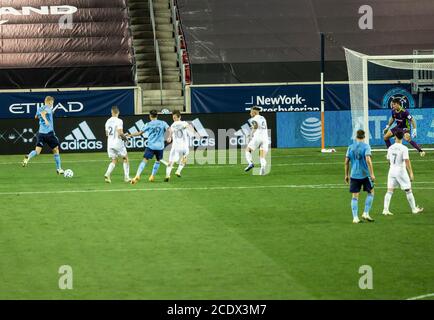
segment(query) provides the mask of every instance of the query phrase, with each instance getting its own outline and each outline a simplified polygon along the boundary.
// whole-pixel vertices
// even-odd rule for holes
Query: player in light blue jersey
[[[141,134],[146,133],[148,138],[143,160],[140,164],[135,177],[131,182],[131,184],[135,184],[139,181],[142,172],[146,166],[148,161],[152,159],[155,155],[156,161],[153,167],[152,173],[149,179],[150,182],[154,182],[157,172],[160,166],[160,162],[163,158],[163,154],[165,146],[165,140],[166,132],[169,126],[165,121],[158,120],[158,113],[155,109],[150,112],[150,120],[140,131],[133,134],[127,135],[130,137],[143,135]]]
[[[357,133],[356,141],[348,148],[345,161],[345,182],[350,185],[350,191],[352,194],[352,198],[351,205],[353,217],[353,223],[359,223],[360,221],[358,217],[358,200],[362,185],[364,190],[368,193],[365,203],[364,213],[363,211],[362,219],[369,222],[375,221],[370,217],[369,212],[372,206],[374,195],[374,183],[375,179],[372,161],[371,158],[371,149],[369,145],[364,142],[365,136],[365,132],[362,130],[358,130]],[[349,171],[351,164],[351,175]]]
[[[22,163],[22,167],[26,167],[31,159],[36,156],[40,154],[44,145],[48,145],[51,149],[54,155],[57,173],[62,175],[64,171],[61,167],[61,162],[59,148],[59,141],[55,134],[54,129],[54,114],[53,110],[54,102],[54,98],[50,96],[46,96],[43,107],[38,107],[37,113],[34,118],[39,120],[39,131],[37,137],[37,142],[35,150],[29,153],[24,159]]]

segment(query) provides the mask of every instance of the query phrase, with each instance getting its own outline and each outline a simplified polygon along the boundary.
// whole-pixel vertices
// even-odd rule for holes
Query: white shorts
[[[125,146],[120,146],[122,147],[114,148],[110,148],[107,150],[109,158],[111,159],[115,159],[119,157],[126,157],[127,155],[127,150]]]
[[[174,148],[173,145],[169,155],[169,162],[173,162],[174,163],[180,161],[183,157],[187,157],[189,154],[189,148],[184,146],[178,147],[175,146]]]
[[[268,137],[253,137],[251,141],[249,142],[248,147],[249,148],[253,151],[257,149],[267,152],[269,151],[269,141]]]
[[[388,178],[388,182],[387,184],[389,189],[393,188],[394,189],[399,187],[403,190],[406,190],[411,189],[411,182],[408,174],[406,170],[401,170],[403,171],[397,171],[393,172],[389,171]]]

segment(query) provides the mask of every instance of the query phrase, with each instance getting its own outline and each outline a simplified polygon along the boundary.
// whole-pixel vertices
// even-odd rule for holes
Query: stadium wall
[[[243,85],[222,85],[202,86],[194,85],[187,88],[186,93],[187,108],[193,113],[236,112],[245,112],[255,105],[262,107],[264,112],[295,112],[320,111],[320,83],[315,82],[307,83],[286,83]],[[429,108],[434,106],[434,93],[424,93],[421,100],[419,95],[412,95],[410,81],[374,81],[369,85],[370,109],[388,109],[392,98],[400,97],[406,108]],[[350,99],[348,82],[328,82],[325,87],[325,111],[350,110]]]
[[[243,131],[249,128],[247,121],[250,117],[245,113],[222,113],[218,114],[195,114],[183,115],[183,120],[190,121],[200,137],[192,139],[193,147],[205,150],[245,147],[247,139]],[[109,116],[103,117],[78,117],[56,118],[54,123],[56,134],[59,139],[62,153],[102,152],[106,152],[106,138],[104,125]],[[0,119],[0,154],[26,154],[35,147],[36,137],[39,122],[34,119],[26,118],[24,119]],[[124,131],[134,133],[140,130],[149,119],[147,115],[140,116],[122,116],[124,123]],[[273,147],[277,147],[276,130],[276,113],[270,113],[266,115]],[[129,141],[128,147],[129,151],[143,151],[146,144],[146,137],[137,137]],[[171,123],[172,119],[171,115],[162,115],[158,118]]]
[[[112,88],[97,88],[53,89],[20,90],[4,91],[0,91],[0,119],[13,119],[34,118],[37,106],[43,103],[45,97],[49,95],[55,98],[55,105],[56,117],[106,116],[110,114],[110,110],[113,105],[117,105],[120,108],[122,115],[134,115],[136,110],[141,108],[141,89],[137,87],[117,87]]]
[[[309,112],[297,113],[279,112],[277,115],[277,148],[321,147],[321,120],[320,112]],[[325,145],[331,147],[348,146],[352,140],[352,128],[351,111],[331,111],[325,113]],[[434,108],[412,109],[411,113],[417,122],[417,130],[418,134],[415,140],[420,144],[434,144]],[[384,146],[383,136],[382,132],[388,121],[391,115],[391,110],[381,109],[383,110],[370,110],[369,115],[369,124],[371,135],[370,144],[374,146],[379,145]]]

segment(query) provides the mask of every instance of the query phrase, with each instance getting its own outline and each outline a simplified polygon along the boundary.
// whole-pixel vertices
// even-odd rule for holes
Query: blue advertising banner
[[[255,105],[263,108],[263,112],[309,112],[320,111],[320,84],[305,84],[303,85],[285,85],[249,86],[191,87],[191,107],[192,113],[212,113],[235,112],[245,112]],[[412,95],[410,84],[371,84],[369,88],[369,109],[389,109],[392,98],[400,98],[404,106],[409,109],[418,108],[434,108],[434,93],[425,93],[421,95]],[[325,111],[350,110],[350,100],[348,84],[327,84],[325,92]]]
[[[95,116],[105,116],[110,115],[111,106],[117,105],[123,115],[134,115],[134,89],[117,89],[115,90],[98,90],[76,91],[29,92],[14,92],[0,93],[0,118],[6,119],[23,118],[33,118],[36,112],[38,106],[42,105],[46,96],[52,96],[56,99],[54,108],[56,117],[72,117]]]
[[[320,112],[290,113],[281,112],[277,114],[277,144],[278,148],[315,147],[321,148],[321,129]],[[333,111],[325,113],[325,142],[327,147],[347,146],[351,143],[352,131],[351,111]],[[418,130],[416,140],[419,144],[434,144],[434,108],[427,109],[415,109],[411,110],[411,114],[416,120]],[[388,121],[391,115],[391,110],[378,109],[369,111],[369,124],[371,137],[370,142],[371,145],[384,145],[383,136],[382,132]]]
[[[319,85],[305,85],[301,86],[285,85],[271,86],[232,86],[210,87],[191,87],[191,107],[192,113],[212,113],[235,112],[244,112],[249,110],[253,106],[259,106],[263,108],[263,112],[293,112],[320,111],[319,89]]]

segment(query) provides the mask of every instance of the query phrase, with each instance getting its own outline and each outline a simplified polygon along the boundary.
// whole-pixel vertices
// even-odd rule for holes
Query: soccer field
[[[395,215],[387,218],[381,215],[388,167],[384,152],[373,153],[376,178],[376,194],[371,215],[376,222],[353,225],[350,204],[351,197],[344,182],[344,148],[333,154],[323,154],[313,149],[281,149],[272,151],[272,172],[266,176],[254,176],[243,172],[244,165],[191,165],[184,169],[182,178],[173,177],[170,183],[163,183],[165,167],[161,167],[155,183],[146,182],[152,166],[146,168],[139,185],[124,184],[121,164],[115,169],[111,184],[105,184],[103,176],[108,164],[106,154],[62,154],[63,168],[74,170],[75,178],[67,179],[56,175],[51,154],[37,157],[26,169],[20,166],[21,156],[1,156],[0,161],[0,197],[2,205],[0,231],[0,299],[404,299],[434,293],[434,155],[430,151],[424,159],[414,153],[410,154],[415,174],[414,193],[417,204],[426,208],[422,215],[412,215],[404,193],[397,189],[392,199],[391,210]],[[73,290],[59,290],[59,269],[62,265],[71,265],[73,272]],[[359,268],[365,264],[373,268],[373,290],[359,289]],[[130,153],[132,176],[141,158],[140,153]],[[360,211],[365,198],[364,193],[361,197]]]

